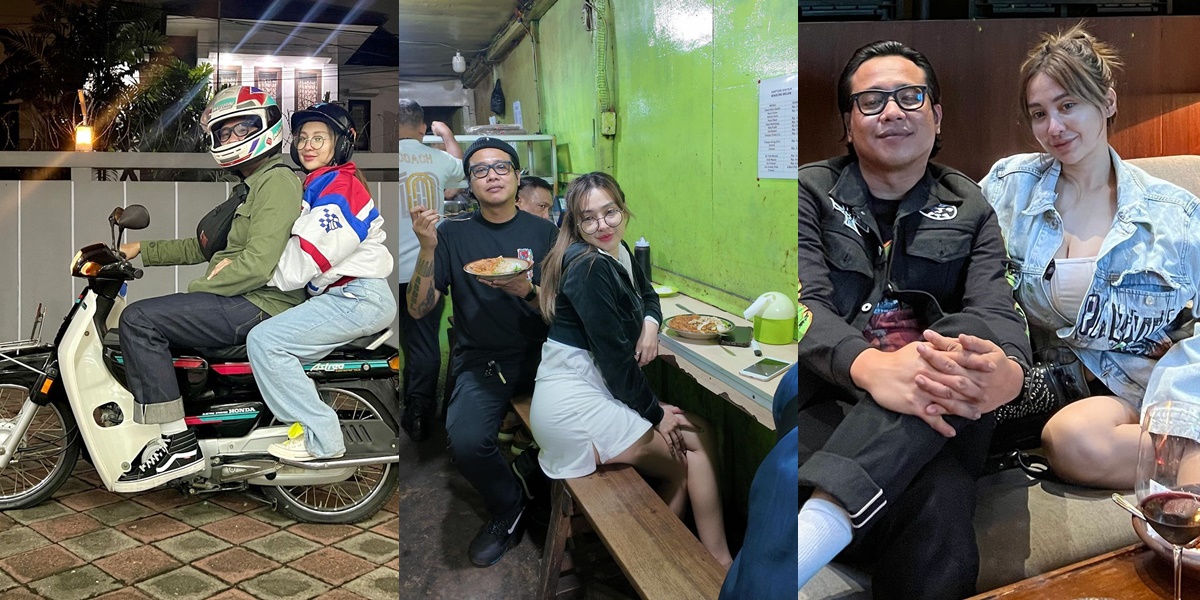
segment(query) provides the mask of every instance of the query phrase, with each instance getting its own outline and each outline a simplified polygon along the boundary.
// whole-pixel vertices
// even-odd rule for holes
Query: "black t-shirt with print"
[[[549,329],[537,311],[520,298],[503,291],[482,284],[473,276],[463,271],[463,266],[476,260],[501,256],[520,258],[535,261],[532,276],[535,283],[540,282],[541,264],[556,239],[557,228],[549,221],[518,210],[515,217],[504,223],[490,223],[479,212],[466,221],[445,221],[438,228],[438,245],[435,252],[434,285],[441,294],[451,293],[457,346],[463,357],[462,369],[469,369],[486,364],[490,360],[520,360],[538,355]]]

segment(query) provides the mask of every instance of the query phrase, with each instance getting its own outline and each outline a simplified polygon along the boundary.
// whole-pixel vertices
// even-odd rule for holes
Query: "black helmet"
[[[335,137],[334,143],[333,164],[343,164],[349,161],[354,151],[354,145],[357,135],[355,125],[348,111],[343,107],[330,103],[318,103],[304,110],[295,112],[291,118],[291,131],[294,138],[305,123],[315,120],[320,120],[328,125]],[[303,166],[300,161],[297,147],[293,140],[290,152],[292,160],[298,165]]]

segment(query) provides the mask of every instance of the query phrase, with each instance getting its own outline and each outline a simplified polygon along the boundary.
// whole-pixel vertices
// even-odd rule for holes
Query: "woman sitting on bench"
[[[625,463],[662,483],[657,491],[675,514],[682,516],[690,499],[700,541],[725,569],[732,561],[726,539],[713,459],[715,442],[707,422],[657,400],[640,368],[657,356],[657,335],[661,313],[657,295],[622,240],[629,214],[621,188],[611,176],[597,171],[573,180],[566,192],[566,212],[555,244],[543,263],[541,313],[550,326],[537,376],[530,417],[533,436],[542,449],[538,461],[549,478],[560,479],[586,476],[596,470],[596,464]]]

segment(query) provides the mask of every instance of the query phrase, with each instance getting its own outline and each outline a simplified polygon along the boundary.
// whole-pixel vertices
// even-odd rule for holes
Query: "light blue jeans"
[[[328,291],[265,321],[253,328],[247,338],[247,350],[255,379],[265,401],[278,420],[285,423],[298,422],[304,426],[306,450],[315,457],[329,457],[346,449],[335,411],[320,399],[313,381],[307,377],[302,364],[322,359],[335,349],[352,340],[385,329],[397,315],[397,302],[386,279],[359,279]]]

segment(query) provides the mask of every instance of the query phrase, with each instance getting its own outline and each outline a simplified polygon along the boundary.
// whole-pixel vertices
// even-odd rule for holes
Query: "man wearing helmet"
[[[186,428],[183,405],[172,363],[169,347],[223,347],[243,344],[250,329],[265,319],[303,301],[303,290],[282,291],[268,283],[283,251],[300,207],[301,189],[299,179],[281,162],[282,114],[274,99],[258,88],[231,87],[217,93],[207,107],[201,121],[210,139],[210,151],[217,163],[242,179],[229,201],[237,206],[224,246],[222,232],[199,231],[196,238],[132,242],[121,245],[121,251],[130,259],[140,255],[145,266],[165,266],[210,263],[205,276],[189,283],[188,292],[137,301],[125,308],[120,317],[120,341],[127,367],[127,384],[136,401],[135,422],[161,425],[162,436],[150,439],[137,457],[131,457],[131,469],[119,478],[113,490],[123,493],[142,491],[204,470],[204,460],[194,432]],[[245,197],[239,206],[233,197]]]

